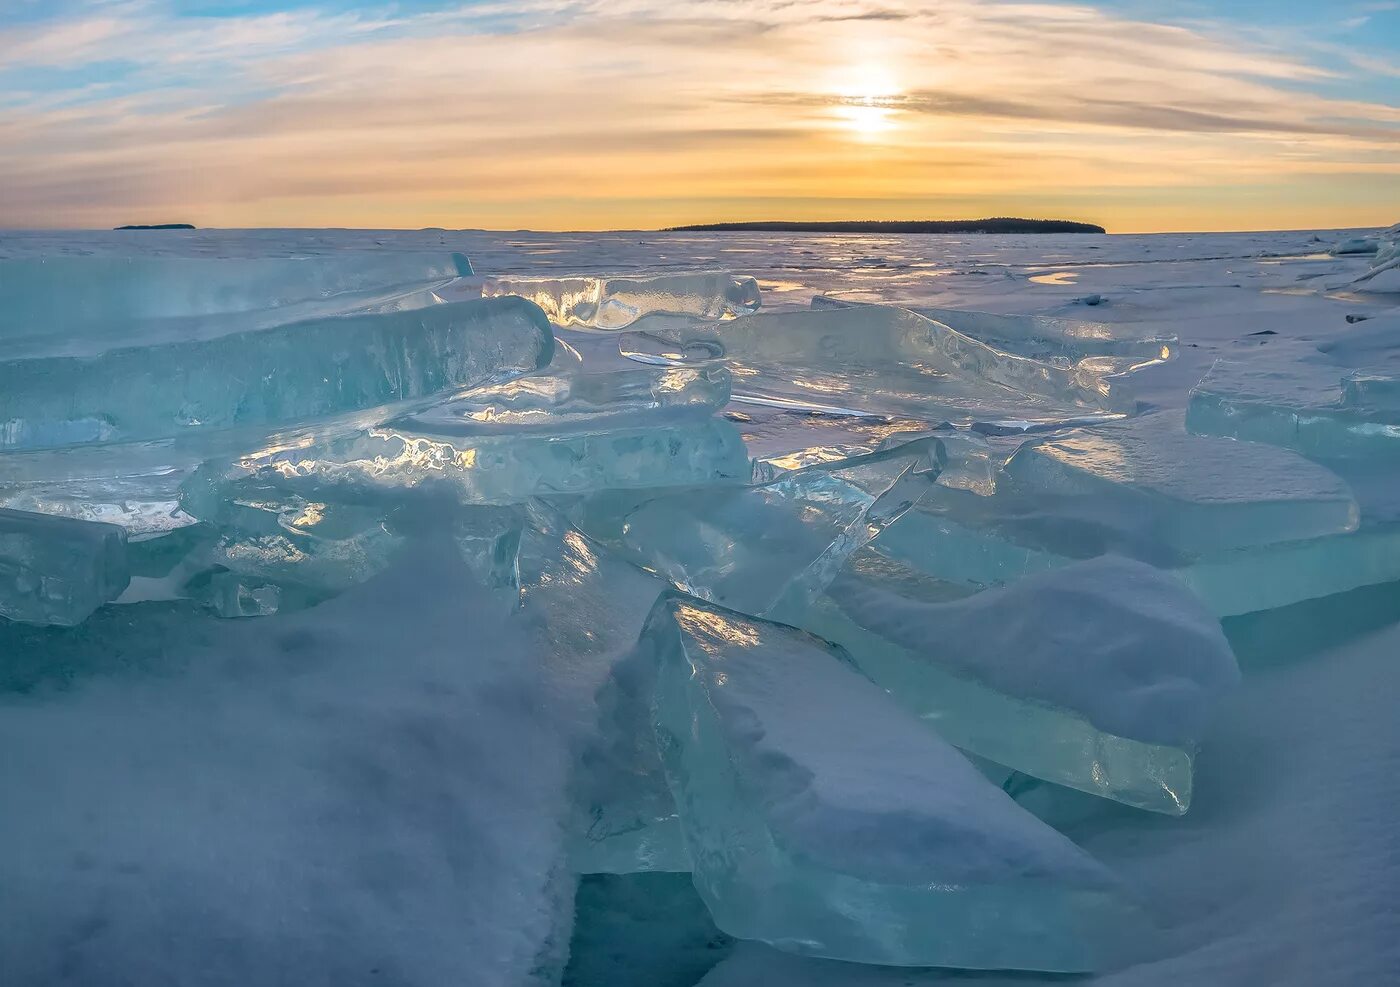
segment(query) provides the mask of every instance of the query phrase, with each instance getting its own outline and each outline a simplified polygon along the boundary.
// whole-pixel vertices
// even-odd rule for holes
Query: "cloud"
[[[396,6],[347,12],[312,7],[236,18],[187,18],[152,0],[74,8],[66,16],[0,29],[0,78],[33,76],[57,59],[76,72],[74,87],[0,102],[0,225],[106,225],[158,216],[209,224],[362,222],[400,216],[395,225],[628,225],[656,213],[651,203],[767,197],[905,200],[929,195],[1004,196],[1155,187],[1180,191],[1238,181],[1291,181],[1300,176],[1399,174],[1400,107],[1334,95],[1340,71],[1292,51],[1193,28],[1132,20],[1082,4],[833,0],[591,0],[472,5],[412,12]],[[122,70],[98,85],[77,70],[120,56]]]

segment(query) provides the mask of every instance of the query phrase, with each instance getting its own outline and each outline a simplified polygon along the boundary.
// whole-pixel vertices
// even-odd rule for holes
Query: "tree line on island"
[[[698,232],[711,231],[858,233],[1107,233],[1103,226],[1071,221],[997,217],[977,220],[911,221],[834,221],[830,222],[772,221],[731,222],[686,225],[666,228],[665,232]]]

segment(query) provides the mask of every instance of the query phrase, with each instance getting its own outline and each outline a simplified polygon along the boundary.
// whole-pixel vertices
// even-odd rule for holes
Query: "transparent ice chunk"
[[[1007,499],[1019,498],[1047,516],[1094,522],[1130,533],[1137,542],[1166,548],[1175,555],[1198,556],[1239,548],[1351,531],[1358,525],[1358,506],[1347,484],[1332,472],[1293,453],[1268,445],[1187,434],[1180,413],[1166,412],[1026,442],[1002,469],[1001,491]]]
[[[1264,359],[1253,361],[1218,360],[1191,393],[1186,425],[1194,433],[1225,436],[1290,447],[1310,457],[1329,459],[1400,457],[1400,406],[1384,399],[1378,404],[1362,403],[1367,392],[1382,394],[1395,387],[1393,374],[1385,374],[1363,382],[1360,392],[1344,391],[1342,367],[1291,359]]]
[[[125,531],[116,525],[0,508],[0,617],[26,623],[67,626],[77,625],[101,605],[117,598],[129,583]]]
[[[593,431],[649,425],[661,425],[709,417],[729,402],[729,374],[722,368],[656,368],[631,368],[601,372],[550,372],[526,377],[504,384],[480,388],[395,423],[410,431],[436,435],[475,436],[550,432]]]
[[[0,450],[24,450],[76,443],[126,443],[189,437],[192,433],[229,430],[260,437],[273,430],[349,413],[408,411],[438,395],[511,379],[547,366],[553,353],[553,334],[539,309],[521,299],[495,299],[436,305],[412,311],[322,319],[218,337],[109,350],[93,357],[41,357],[0,361]]]
[[[799,620],[800,625],[843,647],[857,667],[956,746],[1032,776],[1153,811],[1179,815],[1190,807],[1194,750],[1217,703],[1240,679],[1235,659],[1215,617],[1173,576],[1138,562],[1105,555],[958,600],[933,602],[910,593],[911,578],[874,577],[870,569],[843,571],[818,606]]]
[[[923,497],[938,474],[937,444],[918,443],[886,455],[873,456],[802,470],[768,483],[746,488],[687,491],[650,500],[627,515],[622,527],[623,540],[631,550],[684,591],[703,599],[754,614],[779,615],[805,608],[835,575],[847,558]]]
[[[346,439],[286,449],[209,468],[223,498],[235,498],[241,488],[267,486],[311,500],[400,497],[413,490],[444,493],[462,504],[510,504],[549,494],[578,494],[607,489],[631,489],[698,484],[748,482],[753,470],[741,437],[728,421],[705,420],[690,424],[554,435],[446,438],[387,428],[371,430]]]
[[[1354,532],[1243,548],[1189,559],[1162,562],[1166,570],[1190,587],[1213,613],[1221,617],[1271,609],[1368,586],[1400,580],[1400,523],[1365,525]],[[1069,555],[1022,530],[982,519],[961,520],[948,515],[918,509],[907,512],[876,544],[880,552],[965,591],[973,592],[1067,565],[1084,556]]]
[[[229,618],[267,616],[276,613],[280,607],[281,591],[277,585],[269,583],[248,582],[236,573],[226,571],[214,574],[208,582],[205,603],[220,617]]]
[[[194,524],[196,520],[181,510],[178,501],[180,484],[187,474],[184,470],[167,469],[148,473],[106,475],[74,480],[7,484],[0,480],[0,507],[120,525],[133,538],[155,537]],[[14,460],[29,458],[0,452],[0,470],[14,468],[14,474],[22,475],[23,467],[15,468]]]
[[[542,307],[553,324],[563,327],[608,330],[652,328],[692,322],[721,320],[756,311],[760,304],[759,290],[755,279],[719,271],[625,276],[602,276],[546,277],[504,276],[487,279],[482,288],[483,296],[519,295]]]
[[[813,636],[690,599],[664,596],[645,629],[660,654],[654,725],[668,783],[675,797],[697,888],[721,930],[796,953],[887,965],[1075,971],[1093,969],[1124,920],[1109,875],[1065,838],[1026,813],[952,749]]]
[[[1106,373],[1120,373],[1140,369],[1169,360],[1175,355],[1177,336],[1156,329],[1129,324],[1117,325],[1030,315],[1003,315],[986,312],[915,305],[910,310],[997,349],[1044,362],[1088,360],[1093,368]],[[821,295],[812,298],[813,309],[846,308],[861,304]]]
[[[295,306],[341,295],[345,298],[446,281],[472,273],[464,254],[449,252],[339,250],[317,256],[300,253],[282,257],[119,256],[74,254],[0,259],[0,351],[8,352],[26,341],[54,348],[82,338],[98,346],[148,333],[153,323]]]
[[[624,355],[642,362],[667,365],[723,363],[732,373],[735,400],[831,414],[868,414],[906,416],[931,424],[979,425],[1015,429],[1121,416],[1135,405],[1111,377],[1087,368],[1057,366],[1006,353],[910,311],[882,306],[860,306],[847,309],[755,315],[724,323],[628,334],[620,342]]]

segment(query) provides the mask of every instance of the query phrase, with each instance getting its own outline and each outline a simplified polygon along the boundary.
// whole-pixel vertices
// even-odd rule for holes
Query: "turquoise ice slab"
[[[1308,456],[1322,459],[1400,458],[1400,403],[1396,402],[1397,376],[1389,372],[1351,374],[1339,366],[1293,359],[1261,357],[1255,361],[1218,360],[1191,392],[1186,421],[1191,432],[1252,440],[1292,448]]]
[[[0,259],[0,353],[19,345],[63,349],[79,338],[98,346],[129,345],[129,335],[148,335],[150,328],[164,320],[186,319],[284,307],[348,296],[430,285],[471,273],[470,263],[462,253],[370,250],[342,250],[327,254],[230,258],[187,256],[138,256],[62,255]]]
[[[1221,617],[1271,609],[1375,584],[1400,580],[1400,523],[1367,525],[1354,532],[1238,549],[1168,565],[1166,570],[1192,588],[1212,612]],[[875,545],[881,552],[948,583],[974,591],[1011,582],[1072,563],[1076,558],[992,524],[960,521],[948,516],[921,510],[908,511]]]
[[[854,664],[955,746],[1032,776],[1152,811],[1180,815],[1190,807],[1194,754],[1215,706],[1240,679],[1235,659],[1216,619],[1177,579],[1142,563],[1106,556],[1026,578],[1012,585],[952,601],[932,602],[909,589],[917,584],[911,572],[892,577],[866,568],[844,570],[821,601],[799,620],[801,626],[845,648]]]
[[[410,490],[441,491],[463,504],[513,504],[543,495],[587,493],[600,490],[749,482],[752,470],[743,441],[732,425],[722,420],[704,420],[690,424],[551,435],[447,438],[384,427],[326,443],[308,445],[222,463],[208,463],[186,488],[190,496],[235,499],[245,490],[269,487],[311,500],[401,496]]]
[[[78,625],[99,606],[119,596],[129,583],[125,530],[115,525],[0,508],[0,617],[27,623],[66,626]]]
[[[679,596],[659,599],[644,629],[660,656],[654,725],[666,777],[676,802],[697,888],[720,929],[736,937],[764,941],[788,952],[885,965],[1072,971],[1095,969],[1126,924],[1111,876],[1069,841],[1025,812],[959,754],[838,657],[828,644],[799,631]]]
[[[395,423],[409,431],[448,436],[494,436],[512,434],[577,432],[669,424],[707,418],[729,403],[731,379],[724,368],[637,367],[600,372],[560,369],[474,390]]]
[[[485,297],[516,295],[529,299],[544,310],[553,324],[563,327],[608,330],[654,328],[697,321],[717,321],[757,311],[761,298],[755,278],[715,271],[616,276],[582,276],[548,277],[505,276],[487,279],[481,290]]]
[[[909,309],[1002,351],[1046,362],[1089,360],[1093,367],[1104,372],[1128,372],[1170,360],[1175,354],[1178,337],[1158,329],[1127,324],[1111,324],[1029,315],[1003,315],[986,312],[922,306]],[[815,296],[812,300],[812,309],[845,308],[860,304],[826,296]]]
[[[751,613],[771,616],[804,609],[839,571],[847,558],[923,497],[938,474],[937,445],[927,442],[907,446],[895,453],[854,459],[798,471],[771,482],[747,488],[686,491],[652,499],[625,516],[621,537],[629,549],[682,590],[706,600]]]
[[[1051,519],[1058,515],[1123,531],[1139,543],[1157,546],[1177,556],[1213,555],[1228,550],[1351,531],[1358,525],[1358,506],[1348,485],[1332,472],[1293,453],[1268,445],[1186,433],[1179,412],[1166,412],[1027,442],[1004,465],[998,493],[1005,499],[1020,498]]]
[[[1006,353],[907,310],[878,306],[862,306],[836,310],[775,313],[749,316],[722,323],[628,334],[620,342],[624,355],[641,362],[669,365],[723,363],[732,374],[735,400],[820,412],[907,416],[924,422],[1020,428],[1116,417],[1134,409],[1133,402],[1110,377],[1088,369],[1053,365]]]
[[[197,433],[231,430],[261,436],[269,431],[370,409],[413,410],[415,403],[468,388],[507,380],[548,366],[553,352],[553,335],[540,309],[520,299],[507,298],[436,305],[414,310],[320,319],[216,337],[110,350],[91,357],[41,357],[0,361],[0,450],[29,450],[81,444],[111,444],[187,438]]]

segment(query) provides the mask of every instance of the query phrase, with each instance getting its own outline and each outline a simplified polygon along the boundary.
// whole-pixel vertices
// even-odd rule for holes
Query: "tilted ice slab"
[[[756,279],[718,271],[624,276],[529,277],[506,276],[487,279],[482,288],[483,296],[517,295],[529,299],[544,310],[552,323],[562,327],[607,330],[654,328],[693,322],[722,320],[757,311],[761,302]]]
[[[1190,587],[1213,613],[1221,617],[1277,608],[1366,586],[1400,580],[1400,524],[1388,523],[1362,527],[1354,532],[1237,549],[1195,559],[1162,563],[1167,571]],[[1008,526],[922,510],[910,510],[877,543],[878,551],[952,585],[973,591],[1010,583],[1033,574],[1060,568],[1083,558]]]
[[[662,597],[644,628],[660,655],[655,718],[657,741],[694,866],[694,883],[721,930],[796,953],[889,965],[1075,971],[1099,966],[1103,947],[1125,923],[1110,875],[1063,837],[1024,812],[957,753],[813,636],[686,598]]]
[[[804,609],[839,571],[847,558],[922,498],[938,473],[937,446],[919,442],[891,454],[860,458],[799,471],[768,483],[745,488],[686,491],[650,500],[627,515],[622,528],[623,542],[640,558],[682,590],[706,600],[754,614],[777,616]]]
[[[52,357],[0,361],[0,450],[26,450],[82,443],[110,444],[186,438],[211,431],[264,436],[270,429],[289,428],[340,415],[413,409],[415,403],[447,393],[510,379],[547,366],[553,353],[553,334],[539,309],[519,299],[469,301],[385,314],[324,319],[208,339],[111,350],[93,357]]]
[[[102,475],[67,481],[18,482],[13,474],[0,479],[0,507],[120,525],[132,537],[152,537],[194,524],[196,520],[180,510],[177,489],[187,473],[176,469],[164,469],[146,473]],[[28,457],[0,453],[0,471],[24,472],[13,463]]]
[[[150,336],[162,322],[286,307],[342,296],[341,305],[352,297],[432,285],[472,273],[469,261],[462,253],[344,250],[329,254],[230,259],[192,256],[119,256],[63,255],[0,259],[0,353],[10,356],[14,347],[43,347],[54,353],[79,340],[83,346],[130,345],[134,336]]]
[[[1391,559],[1397,533],[1381,522],[1358,527],[1358,506],[1347,484],[1332,472],[1289,451],[1262,444],[1184,434],[1177,414],[1165,413],[1074,432],[1023,446],[998,473],[993,496],[969,497],[966,492],[942,487],[899,521],[876,543],[882,552],[953,585],[984,589],[1110,551],[1162,565],[1197,591],[1212,610],[1223,615],[1266,609],[1400,577],[1400,559]]]
[[[1400,383],[1400,376],[1390,371],[1348,373],[1345,368],[1294,359],[1264,358],[1252,361],[1218,360],[1191,392],[1186,421],[1188,429],[1198,434],[1219,435],[1290,447],[1310,457],[1326,459],[1400,457],[1400,405],[1392,398]]]
[[[269,486],[308,500],[398,497],[412,490],[443,491],[462,504],[512,504],[545,495],[700,484],[749,482],[753,470],[740,434],[724,420],[705,420],[689,424],[579,433],[452,439],[387,428],[370,430],[345,439],[287,449],[210,466],[221,497],[234,499],[247,487]]]
[[[910,580],[871,578],[867,571],[846,570],[836,579],[823,602],[799,620],[800,625],[844,647],[856,666],[952,744],[1032,776],[1153,811],[1180,815],[1191,805],[1193,755],[1215,705],[1239,680],[1237,665],[1216,618],[1177,579],[1148,565],[1106,555],[955,601],[929,602],[902,591]]]
[[[1057,366],[1005,353],[913,312],[880,306],[860,306],[848,309],[755,315],[720,324],[626,335],[620,344],[624,355],[641,362],[669,365],[724,363],[732,373],[735,400],[837,414],[902,415],[928,422],[1023,428],[1080,420],[1118,417],[1133,408],[1133,403],[1109,377],[1086,369]]]
[[[986,312],[914,305],[910,310],[1002,351],[1045,362],[1086,362],[1085,367],[1104,373],[1129,372],[1166,361],[1174,357],[1177,337],[1157,329],[1128,325],[1117,325],[1030,315],[1002,315]],[[863,304],[821,295],[812,298],[812,309],[841,309]]]
[[[95,609],[119,596],[129,583],[125,530],[115,525],[0,508],[0,617],[28,623],[70,626],[81,623]]]
[[[1142,544],[1161,547],[1178,556],[1214,555],[1227,550],[1351,531],[1358,525],[1358,506],[1348,486],[1332,472],[1294,454],[1270,446],[1186,433],[1180,413],[1166,412],[1027,442],[1004,465],[999,490],[1008,499],[1020,498],[1044,516],[1113,527]]]
[[[594,373],[565,369],[525,377],[505,384],[474,389],[461,397],[398,421],[395,425],[419,433],[456,436],[491,436],[511,434],[576,432],[671,424],[709,417],[730,401],[729,373],[722,368],[631,368]]]

